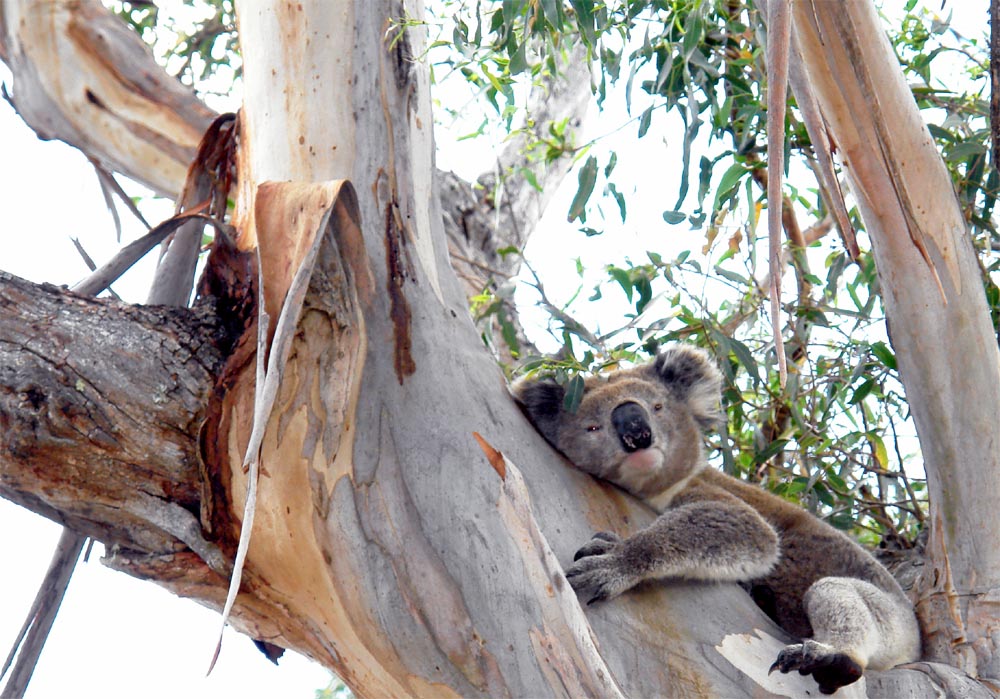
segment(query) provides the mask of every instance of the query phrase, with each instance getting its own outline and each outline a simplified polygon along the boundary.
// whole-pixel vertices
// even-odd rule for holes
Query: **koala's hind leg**
[[[919,632],[913,611],[901,594],[887,592],[865,581],[853,578],[827,577],[819,580],[810,587],[805,596],[806,612],[814,632],[813,638],[783,648],[771,669],[786,672],[797,670],[802,674],[812,674],[823,694],[832,694],[840,687],[856,681],[867,668],[886,669],[898,664],[915,660],[919,655]]]

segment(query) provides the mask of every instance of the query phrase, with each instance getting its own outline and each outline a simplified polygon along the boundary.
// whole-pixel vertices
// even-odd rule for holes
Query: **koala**
[[[702,448],[702,432],[719,421],[721,374],[705,351],[689,346],[674,346],[659,354],[653,363],[586,379],[581,403],[574,414],[564,409],[564,389],[551,379],[521,380],[512,387],[513,396],[541,434],[577,468],[615,484],[647,502],[660,515],[649,527],[623,539],[612,533],[600,532],[578,550],[566,573],[569,583],[591,603],[610,599],[649,579],[673,578],[739,582],[774,621],[799,641],[782,649],[770,669],[812,675],[825,695],[859,679],[866,668],[883,669],[919,659],[920,637],[914,610],[900,587],[886,569],[849,537],[798,507],[759,488],[708,467]]]

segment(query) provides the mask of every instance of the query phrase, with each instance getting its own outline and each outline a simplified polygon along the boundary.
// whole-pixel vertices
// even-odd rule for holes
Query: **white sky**
[[[79,565],[28,692],[29,699],[60,696],[123,698],[128,697],[308,697],[329,683],[330,673],[289,651],[276,668],[244,637],[228,630],[221,658],[211,678],[204,677],[218,629],[219,615],[187,600],[181,600],[155,586],[106,569],[98,562],[103,548],[97,545],[89,563]],[[59,142],[40,142],[5,102],[0,101],[0,268],[33,281],[72,285],[88,273],[69,239],[76,235],[99,265],[119,248],[94,172],[79,152]],[[589,266],[600,270],[604,264],[644,259],[647,248],[700,249],[703,233],[663,226],[661,214],[676,193],[676,140],[665,135],[667,120],[659,118],[643,141],[636,141],[634,125],[604,140],[601,151],[619,150],[620,162],[647,162],[649,167],[617,172],[617,179],[630,204],[628,225],[599,238],[587,239],[564,219],[577,182],[571,174],[527,252],[547,278],[568,278],[567,286],[547,285],[553,296],[564,301],[578,284],[567,244]],[[0,501],[0,532],[4,532],[0,605],[0,661],[5,656],[44,574],[60,531],[59,526],[5,501]],[[463,131],[459,124],[451,136],[438,131],[439,165],[472,178],[495,160],[489,141],[463,141],[458,149],[447,141]],[[955,12],[953,26],[967,36],[980,37],[987,29],[987,0],[950,0],[947,7]],[[143,300],[154,260],[151,254],[113,287],[128,301]],[[624,121],[624,111],[609,97],[609,112],[591,121],[587,137],[610,132]],[[595,322],[608,328],[620,323],[623,297],[593,310]],[[164,219],[172,209],[166,202],[146,202],[143,210],[152,222]],[[124,241],[142,234],[140,226],[123,213]],[[0,80],[10,83],[9,73],[0,65]],[[662,149],[663,156],[648,158],[649,149]],[[602,168],[607,155],[597,156]]]

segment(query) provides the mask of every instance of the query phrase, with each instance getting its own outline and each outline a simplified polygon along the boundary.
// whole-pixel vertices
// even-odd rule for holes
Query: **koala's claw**
[[[607,600],[619,595],[639,582],[624,572],[618,552],[623,541],[617,535],[606,532],[600,532],[578,550],[574,558],[574,562],[565,572],[567,580],[575,590],[586,598],[589,605]]]
[[[787,646],[781,651],[769,670],[770,675],[775,669],[785,673],[796,670],[802,675],[811,674],[818,684],[820,692],[824,694],[833,694],[841,687],[857,681],[863,673],[863,669],[856,661],[846,654],[835,651],[830,647],[812,640],[807,640],[801,643]]]
[[[613,563],[604,560],[609,556],[586,557],[582,562],[598,564],[595,568],[581,570],[578,563],[566,571],[566,577],[573,588],[587,599],[587,604],[590,605],[610,599],[620,594],[630,587]]]
[[[574,562],[584,557],[599,555],[603,555],[610,552],[614,548],[621,543],[621,539],[618,535],[608,532],[597,532],[589,542],[578,549],[574,556]]]

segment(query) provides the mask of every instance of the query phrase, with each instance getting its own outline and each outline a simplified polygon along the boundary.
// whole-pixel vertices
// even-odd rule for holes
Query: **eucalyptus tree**
[[[995,170],[987,160],[978,105],[930,84],[936,41],[911,14],[895,40],[903,67],[869,3],[794,2],[789,151],[817,172],[816,192],[792,187],[781,207],[796,290],[785,298],[791,379],[780,385],[767,338],[755,234],[764,177],[762,22],[759,7],[739,2],[555,2],[452,3],[449,63],[515,128],[518,81],[539,84],[523,129],[478,189],[435,170],[427,34],[437,26],[419,2],[316,1],[227,4],[180,47],[184,75],[214,67],[239,27],[240,61],[225,56],[244,86],[240,114],[219,116],[157,67],[139,39],[99,4],[5,0],[0,6],[0,56],[14,74],[13,104],[40,136],[63,139],[90,155],[113,191],[113,172],[127,175],[178,201],[178,213],[135,245],[148,248],[171,235],[155,283],[175,306],[131,306],[0,276],[0,414],[7,437],[0,448],[0,494],[111,546],[108,565],[222,609],[231,578],[240,586],[229,620],[257,640],[301,651],[335,671],[358,695],[742,695],[804,692],[811,680],[765,673],[784,636],[736,587],[672,583],[583,611],[559,568],[595,528],[626,532],[651,520],[649,511],[564,465],[516,411],[484,334],[501,357],[530,371],[544,364],[572,387],[579,371],[639,357],[661,341],[682,339],[714,347],[727,377],[728,428],[713,444],[720,465],[831,513],[836,523],[909,540],[919,529],[930,530],[926,575],[914,590],[931,660],[947,662],[980,679],[997,677],[990,606],[999,537],[989,495],[998,491],[993,420],[1000,397],[990,261]],[[560,179],[576,160],[578,189],[568,215],[596,236],[595,191],[625,220],[629,200],[614,184],[616,164],[573,135],[591,83],[604,101],[625,67],[625,98],[635,105],[640,138],[663,111],[676,110],[685,122],[681,188],[660,223],[691,226],[728,245],[709,262],[650,251],[648,264],[606,269],[636,308],[621,331],[600,335],[549,301],[564,349],[555,362],[530,359],[504,284]],[[965,676],[934,662],[866,677],[869,692],[918,696],[937,689],[984,692]],[[912,413],[920,439],[931,501],[889,454],[883,430]],[[817,256],[804,249],[835,227],[846,243],[828,253],[826,283],[810,270]],[[215,231],[192,308],[176,308],[190,293],[204,225]],[[145,3],[126,3],[122,14],[145,36],[155,36],[156,13]],[[859,342],[852,331],[878,321],[881,303],[893,330],[887,341]],[[707,277],[731,291],[722,301],[694,293],[691,280]],[[699,159],[693,193],[695,147],[704,128],[723,149]],[[949,112],[929,133],[913,96]],[[585,64],[580,50],[597,62],[593,80],[557,76]],[[116,272],[101,270],[84,291],[97,294]],[[670,302],[668,315],[643,314],[658,297]],[[840,187],[849,188],[856,211],[838,206]],[[873,253],[852,241],[863,224]],[[475,295],[479,328],[468,317],[468,296]],[[928,83],[911,90],[904,69]]]

